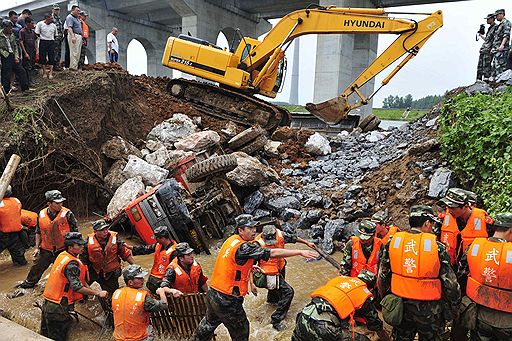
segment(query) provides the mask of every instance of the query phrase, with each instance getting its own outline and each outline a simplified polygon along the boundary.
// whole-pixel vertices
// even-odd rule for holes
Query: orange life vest
[[[85,40],[86,39],[89,37],[89,28],[87,24],[83,21],[81,21],[82,27],[82,36]]]
[[[38,215],[36,212],[32,212],[32,211],[22,209],[21,212],[21,221],[22,225],[27,226],[25,227],[33,228],[37,225],[37,221]]]
[[[176,273],[175,281],[172,286],[174,288],[184,293],[197,293],[199,280],[202,272],[201,267],[195,260],[191,266],[190,275],[180,266],[178,260],[178,256],[172,261],[167,268],[168,269],[172,267]]]
[[[487,238],[486,223],[486,218],[487,214],[484,210],[476,208],[472,208],[472,212],[464,229],[460,231],[455,218],[449,213],[448,209],[446,210],[445,215],[441,229],[440,241],[445,244],[452,264],[457,264],[459,257],[469,246],[475,238],[480,237]],[[457,237],[460,232],[462,240],[461,245],[457,245]]]
[[[311,297],[321,297],[331,304],[342,320],[348,317],[352,318],[357,309],[361,308],[368,298],[372,297],[372,294],[363,281],[357,278],[342,276],[338,276],[331,280],[325,285],[312,292]]]
[[[259,266],[263,271],[264,274],[269,275],[278,275],[284,267],[286,263],[285,258],[269,258],[269,261],[259,260]],[[284,238],[282,233],[283,232],[276,228],[276,245],[267,245],[264,240],[261,233],[257,236],[255,240],[264,248],[272,249],[273,248],[284,248],[285,243]]]
[[[22,207],[21,202],[16,198],[12,197],[8,197],[0,200],[0,232],[6,233],[17,232],[21,231],[22,227],[21,218],[21,211]]]
[[[467,254],[467,258],[470,271],[466,290],[467,296],[477,303],[490,308],[510,313],[512,313],[512,242],[496,242],[488,240],[484,238],[476,238],[473,242]]]
[[[389,226],[387,226],[388,231],[386,235],[382,238],[381,239],[383,244],[386,245],[393,235],[400,231],[400,230],[397,226],[391,225]]]
[[[61,210],[52,221],[47,214],[47,208],[40,211],[39,216],[39,226],[41,237],[41,248],[50,251],[56,250],[60,250],[64,248],[64,237],[67,232],[70,232],[70,228],[69,223],[66,216],[69,210],[63,206]]]
[[[124,287],[115,291],[112,298],[112,306],[114,321],[114,332],[113,336],[116,341],[139,341],[145,339],[148,335],[147,328],[150,322],[150,313],[144,310],[144,302],[147,295],[147,291],[128,287]]]
[[[66,251],[62,251],[56,258],[51,269],[48,281],[43,292],[43,297],[47,300],[60,305],[62,298],[67,297],[69,304],[82,300],[83,296],[82,294],[74,291],[69,287],[69,281],[65,275],[64,271],[69,262],[74,261],[78,262],[80,269],[80,280],[83,285],[85,285],[88,277],[88,271],[86,266],[76,257]]]
[[[94,233],[88,235],[88,257],[96,273],[100,274],[101,270],[105,274],[117,269],[121,268],[120,260],[119,251],[117,243],[117,232],[109,231],[109,237],[104,250],[102,248],[100,244],[96,238],[95,239]]]
[[[350,274],[351,277],[357,277],[361,270],[365,269],[371,271],[376,275],[378,274],[379,256],[380,249],[382,245],[382,240],[374,236],[373,247],[372,251],[368,260],[366,258],[363,252],[360,238],[356,236],[351,236],[352,244],[352,268]]]
[[[177,243],[172,239],[171,245],[167,250],[163,250],[163,245],[159,243],[156,244],[154,255],[154,262],[151,271],[150,275],[159,279],[163,279],[167,267],[171,261],[171,255],[175,250]]]
[[[246,242],[238,235],[233,235],[224,242],[217,257],[213,272],[211,277],[210,286],[214,289],[225,294],[240,297],[247,295],[248,289],[249,273],[251,270],[254,263],[254,259],[248,259],[244,265],[237,265],[235,258],[236,252],[241,245]],[[235,288],[238,288],[238,294],[235,289]]]
[[[439,278],[440,263],[435,235],[428,233],[421,233],[415,234],[407,232],[398,232],[392,238],[389,247],[389,253],[392,273],[391,284],[391,289],[392,293],[403,298],[415,300],[437,300],[441,298],[442,293],[441,282]]]

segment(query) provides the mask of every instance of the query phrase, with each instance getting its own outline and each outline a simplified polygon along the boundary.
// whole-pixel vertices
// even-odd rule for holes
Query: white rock
[[[169,159],[169,152],[165,146],[163,146],[158,149],[152,153],[149,154],[144,157],[145,161],[153,165],[159,166],[160,167],[164,167]]]
[[[444,197],[446,193],[453,183],[452,175],[452,171],[447,168],[441,167],[436,170],[432,177],[430,181],[429,187],[428,196],[432,198],[439,198]]]
[[[264,147],[264,151],[271,156],[272,156],[276,157],[280,155],[278,148],[282,143],[283,142],[268,140],[265,146]]]
[[[512,78],[512,70],[510,69],[508,69],[497,76],[495,81],[498,82],[504,82]]]
[[[141,157],[141,152],[134,146],[129,142],[125,140],[119,136],[115,136],[105,142],[101,147],[101,152],[107,157],[111,159],[118,160],[127,160],[129,155],[135,155]]]
[[[367,141],[372,142],[376,142],[385,138],[386,138],[386,135],[380,132],[376,131],[372,131],[366,135],[365,138]]]
[[[226,174],[227,178],[230,182],[242,187],[263,186],[267,185],[278,180],[279,176],[276,171],[269,167],[264,165],[257,159],[242,152],[236,152],[232,154],[237,158],[238,166],[232,171]]]
[[[197,127],[189,117],[183,114],[176,113],[171,118],[164,121],[158,125],[153,128],[150,132],[147,137],[148,140],[157,140],[163,143],[174,143],[186,137],[195,132]]]
[[[164,146],[162,142],[155,140],[148,140],[145,145],[147,149],[151,152],[153,152],[159,149]]]
[[[107,213],[108,217],[112,219],[121,211],[132,201],[140,195],[144,193],[144,184],[141,176],[136,176],[138,177],[131,178],[124,182],[116,191],[113,197],[109,203],[107,207]]]
[[[169,170],[151,164],[131,154],[128,159],[127,163],[123,171],[124,175],[130,178],[141,176],[143,181],[147,185],[156,185],[167,177],[169,173]]]
[[[124,167],[125,167],[127,162],[123,160],[117,160],[111,167],[108,172],[104,179],[105,184],[113,191],[117,190],[124,182],[128,179],[123,172]]]
[[[316,133],[309,137],[309,138],[305,145],[306,150],[311,154],[316,155],[327,155],[331,153],[331,148],[327,139],[318,133]]]
[[[338,138],[342,139],[350,135],[348,131],[344,130],[342,131],[336,135]]]
[[[206,130],[200,132],[194,133],[179,141],[174,144],[174,147],[178,150],[199,152],[205,150],[209,147],[219,143],[220,141],[220,137],[218,133],[214,131],[210,130]]]
[[[430,127],[434,126],[437,122],[437,121],[439,118],[439,116],[436,117],[426,122],[426,127]]]

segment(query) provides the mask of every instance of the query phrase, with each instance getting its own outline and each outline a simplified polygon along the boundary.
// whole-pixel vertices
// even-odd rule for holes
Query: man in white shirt
[[[57,28],[53,21],[54,21],[52,15],[46,14],[43,21],[38,22],[35,29],[35,33],[39,36],[39,64],[41,64],[43,71],[43,77],[46,76],[50,79],[53,79],[53,69],[55,61],[54,50],[55,52],[55,41],[58,35]]]
[[[109,60],[111,63],[118,62],[119,52],[119,46],[117,38],[118,30],[116,27],[113,27],[111,32],[107,36],[107,46],[108,50]]]

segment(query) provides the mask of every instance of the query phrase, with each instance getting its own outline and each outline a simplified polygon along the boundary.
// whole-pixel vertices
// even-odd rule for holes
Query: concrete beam
[[[18,324],[3,317],[0,317],[0,330],[2,330],[1,336],[3,340],[18,340],[45,341],[49,341],[51,340],[41,335]]]

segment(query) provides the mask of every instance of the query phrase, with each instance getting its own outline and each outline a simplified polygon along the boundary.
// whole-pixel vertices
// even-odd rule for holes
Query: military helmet
[[[359,226],[358,231],[360,235],[361,236],[359,236],[361,240],[367,240],[375,236],[376,230],[376,225],[373,221],[365,219],[364,219],[360,222]]]
[[[361,280],[367,284],[367,287],[371,289],[375,287],[377,277],[376,276],[374,273],[366,269],[364,269],[360,271],[357,277],[357,278]]]
[[[92,223],[93,229],[94,231],[98,231],[102,230],[106,228],[108,229],[109,228],[109,224],[102,219],[96,221]]]
[[[494,217],[494,221],[493,225],[496,227],[508,228],[512,228],[512,213],[510,212],[507,212],[503,213],[499,213]]]
[[[181,256],[183,256],[191,253],[194,252],[194,249],[190,247],[189,243],[185,242],[181,242],[176,245],[175,252],[176,257]]]
[[[78,232],[67,232],[65,235],[64,246],[66,247],[74,245],[75,244],[84,245],[88,242],[85,240],[84,241],[82,234]]]
[[[450,208],[455,208],[462,207],[466,204],[468,203],[468,198],[465,190],[464,190],[460,188],[450,188],[447,192],[444,198],[443,198],[439,201],[444,205]]]
[[[132,265],[127,266],[122,272],[125,283],[128,283],[129,280],[133,280],[135,278],[143,278],[149,273],[144,271],[143,271],[140,265],[134,264],[130,264]]]
[[[167,227],[165,226],[159,226],[154,230],[154,234],[155,238],[163,237],[171,239],[170,238],[170,233]]]

